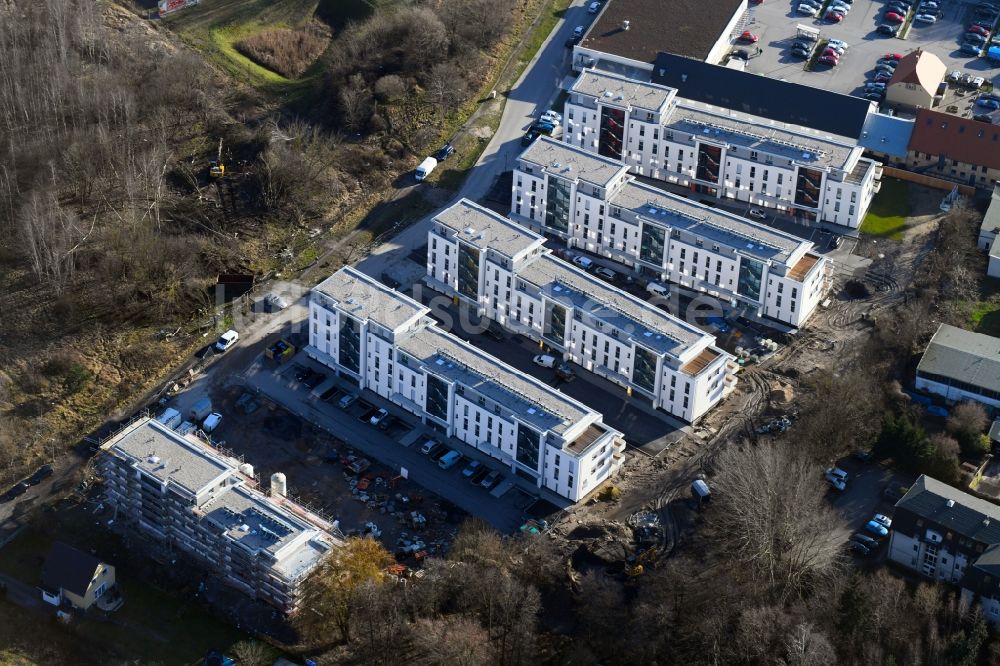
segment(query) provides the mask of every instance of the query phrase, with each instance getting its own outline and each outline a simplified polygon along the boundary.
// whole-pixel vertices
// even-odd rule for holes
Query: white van
[[[206,433],[211,433],[218,427],[222,419],[222,415],[218,413],[212,413],[207,417],[206,417],[202,425],[202,430]]]
[[[436,167],[438,163],[434,157],[426,157],[415,170],[415,177],[417,181],[423,181]]]
[[[182,423],[182,415],[177,409],[171,408],[167,408],[157,417],[157,421],[171,429],[175,428]]]
[[[537,355],[533,357],[533,362],[539,366],[547,368],[551,368],[555,366],[556,360],[554,356],[548,355]]]
[[[451,450],[439,459],[438,463],[440,468],[445,469],[449,469],[455,466],[462,458],[461,454],[455,450]]]
[[[650,281],[652,282],[647,283],[646,288],[647,292],[654,296],[667,297],[670,291],[664,286],[656,282]]]

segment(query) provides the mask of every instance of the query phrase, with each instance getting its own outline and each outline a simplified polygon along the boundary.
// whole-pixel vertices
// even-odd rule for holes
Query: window
[[[750,159],[755,160],[759,159],[758,158],[758,152],[756,151],[751,151],[750,154]]]

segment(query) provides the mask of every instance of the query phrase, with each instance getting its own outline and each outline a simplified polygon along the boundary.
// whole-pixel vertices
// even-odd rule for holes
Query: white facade
[[[798,328],[813,314],[828,287],[828,260],[814,252],[812,243],[779,231],[635,181],[621,164],[542,136],[519,157],[513,176],[511,218],[515,221],[564,239],[569,247],[576,247],[616,260],[655,280],[672,282],[746,308],[751,316],[762,316]]]
[[[311,357],[421,418],[425,424],[498,460],[515,473],[574,502],[580,500],[617,472],[624,458],[625,441],[621,433],[603,425],[601,414],[499,361],[433,325],[428,308],[353,269],[346,267],[316,287],[310,297],[310,345],[305,349]]]
[[[852,228],[859,227],[878,188],[882,165],[862,156],[864,149],[852,138],[831,135],[681,98],[675,89],[596,70],[586,70],[577,80],[565,104],[563,142],[623,162],[634,173],[685,187],[704,195],[726,198]]]
[[[456,210],[468,211],[472,205],[463,201],[437,215],[428,237],[427,283],[433,288],[461,299],[502,326],[542,343],[566,359],[650,399],[652,405],[689,422],[702,417],[735,387],[735,365],[730,355],[714,346],[714,337],[554,257],[542,248],[542,237],[485,209],[475,207],[476,220],[462,214],[462,225],[455,225]],[[466,274],[475,285],[451,271],[446,275],[441,265],[451,257],[457,257],[460,250],[468,260],[477,259]],[[478,248],[470,249],[466,233],[455,230],[476,229]],[[481,236],[477,235],[480,229],[495,230]],[[510,246],[518,249],[516,257],[511,256]]]

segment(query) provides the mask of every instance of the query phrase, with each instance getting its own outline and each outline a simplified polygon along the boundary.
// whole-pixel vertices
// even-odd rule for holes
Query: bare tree
[[[947,431],[956,437],[963,450],[970,452],[982,449],[980,441],[990,422],[985,409],[981,404],[975,402],[967,401],[958,404],[953,408],[946,422]]]
[[[371,114],[372,102],[372,96],[364,79],[359,73],[350,78],[346,84],[340,90],[339,99],[342,119],[345,127],[353,132],[360,132],[365,126]]]
[[[250,639],[238,642],[232,646],[232,651],[240,666],[265,666],[271,662],[270,648],[266,644],[256,640]]]
[[[825,501],[825,486],[822,482],[822,471],[791,444],[780,443],[769,447],[728,448],[721,455],[718,467],[721,471],[714,481],[718,499],[712,512],[713,532],[751,577],[779,598],[804,594],[815,588],[839,570],[843,562],[842,536],[833,528],[842,522]]]
[[[486,632],[474,619],[463,616],[451,615],[436,619],[420,618],[414,624],[409,633],[411,645],[416,653],[415,663],[424,666],[477,666],[491,661],[490,644]]]
[[[811,623],[803,622],[796,626],[786,640],[786,658],[783,662],[789,666],[825,666],[837,663],[837,655],[832,645],[825,634],[817,631]]]

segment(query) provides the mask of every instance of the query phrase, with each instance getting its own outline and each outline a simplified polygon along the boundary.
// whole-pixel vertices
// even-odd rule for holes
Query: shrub
[[[239,52],[260,65],[290,79],[299,78],[324,51],[329,41],[329,37],[316,27],[305,27],[292,30],[284,28],[271,29],[247,37],[236,42],[235,47]]]

